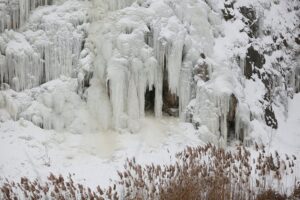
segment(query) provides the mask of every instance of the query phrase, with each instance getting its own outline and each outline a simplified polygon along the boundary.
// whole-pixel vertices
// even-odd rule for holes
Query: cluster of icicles
[[[93,63],[84,63],[93,66],[83,66],[79,76],[83,88],[86,81],[87,74],[93,72],[93,77],[91,81],[91,87],[86,90],[88,104],[95,118],[99,119],[99,121],[105,129],[112,127],[119,129],[128,128],[135,133],[139,128],[139,120],[145,116],[145,94],[147,90],[154,90],[155,94],[154,105],[154,112],[156,117],[162,117],[163,97],[163,82],[164,74],[167,73],[169,90],[175,95],[178,96],[181,90],[188,93],[190,87],[180,88],[186,81],[189,85],[191,74],[185,77],[180,75],[182,70],[183,60],[184,43],[186,38],[186,31],[179,19],[173,16],[173,11],[165,4],[154,4],[158,7],[151,7],[148,9],[144,7],[132,7],[126,8],[124,13],[120,16],[112,14],[114,22],[106,22],[106,20],[101,20],[92,24],[84,53],[87,57],[86,51],[91,52],[96,55]],[[157,14],[152,13],[161,6],[167,10],[169,16],[155,23],[156,14],[160,19],[162,13],[157,10]],[[179,98],[181,112],[188,103],[181,101],[186,98]],[[95,101],[94,97],[98,90],[98,96],[101,101]],[[121,5],[116,4],[112,6],[113,9]],[[190,93],[186,95],[188,101]],[[93,53],[93,49],[98,50]],[[170,35],[165,34],[169,31]]]
[[[11,21],[12,26],[2,26],[6,29],[0,36],[0,83],[8,83],[14,90],[19,91],[38,86],[44,83],[59,77],[61,75],[72,76],[74,69],[77,65],[84,38],[83,37],[84,33],[76,29],[76,27],[80,22],[73,20],[71,25],[56,23],[54,19],[52,23],[36,24],[34,26],[26,25],[31,27],[19,32],[12,30],[6,30],[11,28],[13,29],[18,28],[26,22],[24,20],[28,18],[31,10],[38,6],[47,5],[53,1],[49,0],[21,0],[15,2],[17,10],[16,17],[8,17]],[[7,8],[11,7],[12,2],[7,2]],[[6,15],[5,13],[0,11],[0,14]],[[5,17],[0,19],[5,21]]]
[[[101,20],[92,24],[86,44],[86,48],[82,54],[83,65],[78,77],[87,99],[87,103],[94,118],[98,120],[104,129],[111,128],[122,129],[127,128],[133,132],[139,131],[140,126],[139,120],[145,116],[145,95],[147,91],[155,90],[154,107],[153,111],[156,117],[162,117],[164,92],[166,81],[169,92],[178,97],[179,101],[179,115],[182,120],[187,120],[186,108],[192,99],[197,99],[197,110],[204,112],[195,112],[192,121],[196,120],[207,126],[212,132],[219,133],[222,137],[221,145],[226,144],[228,131],[226,118],[229,108],[231,93],[208,93],[205,87],[197,90],[196,83],[193,79],[195,66],[204,62],[200,54],[210,55],[213,41],[212,30],[213,23],[217,23],[207,5],[203,3],[195,4],[176,2],[179,6],[162,1],[158,1],[146,6],[136,5],[110,15],[108,20]],[[246,121],[237,115],[240,122],[236,128],[240,130]],[[207,63],[209,70],[205,76],[210,76],[213,66]],[[91,54],[95,57],[93,62],[88,62]],[[90,82],[89,88],[85,89],[86,81]],[[189,9],[185,15],[183,9]],[[210,99],[211,105],[205,104]],[[193,28],[193,33],[189,32]],[[208,108],[208,112],[203,111]]]
[[[208,127],[211,132],[220,134],[222,138],[221,145],[226,144],[227,134],[227,114],[229,110],[229,101],[231,93],[209,93],[210,88],[203,87],[197,88],[197,83],[194,79],[194,67],[202,64],[206,58],[211,56],[214,38],[213,27],[219,20],[219,16],[210,9],[206,3],[180,0],[172,2],[162,0],[153,2],[149,5],[145,2],[139,1],[132,6],[115,12],[108,12],[106,18],[91,23],[84,50],[81,51],[83,38],[81,34],[72,33],[64,31],[52,35],[50,42],[41,42],[30,40],[32,32],[27,31],[22,34],[11,31],[5,31],[0,38],[1,51],[0,60],[0,82],[6,82],[14,89],[18,91],[36,86],[56,78],[61,74],[71,76],[78,63],[81,68],[78,72],[79,94],[86,99],[90,114],[100,125],[104,129],[128,129],[132,132],[138,132],[140,128],[139,120],[145,116],[145,97],[146,91],[155,90],[153,113],[160,118],[163,114],[163,91],[167,81],[168,91],[179,98],[178,107],[180,118],[187,121],[186,108],[194,98],[196,102],[195,108],[198,112],[194,112],[192,122],[199,121]],[[91,2],[98,6],[105,6],[107,11],[120,9],[132,4],[132,0],[96,0]],[[237,114],[237,120],[236,129],[242,129],[248,118]],[[43,116],[38,123],[42,128],[53,127],[48,119],[46,124],[39,124],[44,122]],[[204,75],[209,77],[214,68],[207,58],[206,60],[209,73]],[[45,28],[45,30],[52,30],[58,28],[54,26]],[[37,31],[38,38],[42,39],[44,35]],[[210,105],[206,104],[210,99]],[[98,10],[93,8],[93,12]],[[16,41],[21,42],[21,46]]]
[[[0,2],[0,33],[1,33],[6,29],[13,29],[15,30],[19,28],[24,25],[29,16],[30,12],[34,9],[39,6],[50,5],[52,2],[52,0],[5,0]]]
[[[33,43],[31,44],[27,41],[25,36],[15,32],[9,31],[3,35],[2,39],[6,39],[7,44],[3,51],[4,51],[4,55],[0,55],[0,82],[8,83],[14,90],[19,91],[41,85],[46,82],[57,78],[61,75],[71,76],[73,71],[73,67],[78,61],[83,38],[79,35],[77,36],[69,32],[64,32],[69,34],[56,35],[51,38],[51,40],[44,43]],[[9,40],[17,37],[18,41],[22,40],[20,47],[18,43],[13,41],[9,42]]]

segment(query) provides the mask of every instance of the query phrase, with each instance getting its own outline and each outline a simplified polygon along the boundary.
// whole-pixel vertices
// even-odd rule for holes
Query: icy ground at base
[[[65,132],[47,131],[34,126],[31,122],[22,120],[16,122],[10,121],[1,124],[0,129],[1,134],[0,141],[0,175],[4,178],[15,180],[19,180],[20,177],[27,176],[34,179],[39,178],[44,181],[50,173],[61,174],[67,177],[69,173],[73,175],[74,180],[92,187],[99,185],[104,186],[109,184],[109,180],[117,178],[117,170],[122,170],[126,159],[135,157],[137,161],[142,164],[161,163],[168,163],[172,162],[175,153],[183,149],[186,145],[195,146],[204,143],[192,132],[189,124],[179,123],[178,119],[169,117],[164,117],[160,120],[154,118],[150,116],[142,120],[143,128],[138,134],[110,132],[105,132],[78,134],[73,134]]]

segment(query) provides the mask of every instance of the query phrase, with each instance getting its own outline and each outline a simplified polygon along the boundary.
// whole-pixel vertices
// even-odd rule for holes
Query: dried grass
[[[8,200],[13,199],[30,199],[34,200],[41,199],[83,199],[99,200],[106,199],[115,200],[115,199],[138,200],[148,199],[175,200],[238,200],[255,200],[272,199],[276,200],[289,199],[300,199],[300,185],[295,184],[294,191],[289,197],[285,194],[278,193],[278,188],[272,188],[273,185],[268,185],[269,179],[280,182],[283,176],[291,174],[295,166],[293,161],[297,159],[294,155],[290,157],[286,154],[285,159],[281,159],[278,153],[270,154],[266,154],[264,147],[259,147],[255,144],[258,155],[258,158],[252,158],[250,152],[245,148],[241,146],[237,147],[235,151],[228,152],[209,144],[204,147],[193,148],[189,147],[176,155],[177,159],[176,163],[172,165],[150,165],[142,166],[136,163],[135,159],[127,160],[124,166],[124,171],[118,173],[120,179],[112,183],[112,185],[105,189],[98,186],[94,191],[80,184],[75,184],[70,175],[66,180],[61,176],[50,175],[45,183],[41,183],[37,181],[31,181],[26,178],[22,178],[19,183],[10,182],[7,180],[0,188],[0,199]]]

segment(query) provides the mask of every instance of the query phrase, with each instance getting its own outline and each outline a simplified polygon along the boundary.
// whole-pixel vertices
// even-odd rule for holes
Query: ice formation
[[[211,47],[213,44],[213,33],[209,27],[218,23],[218,14],[210,10],[205,3],[200,2],[195,4],[191,2],[175,2],[182,6],[179,7],[173,2],[157,1],[145,6],[143,2],[116,12],[101,20],[92,23],[90,27],[89,35],[84,52],[82,67],[79,77],[81,77],[81,84],[84,88],[85,77],[89,79],[89,74],[93,74],[93,78],[98,80],[91,83],[96,82],[103,92],[101,94],[109,97],[112,108],[112,113],[106,113],[113,116],[112,126],[117,129],[122,128],[128,128],[134,130],[138,130],[138,125],[137,120],[145,116],[145,94],[154,90],[154,107],[153,111],[156,117],[162,116],[163,106],[165,110],[165,100],[163,95],[167,94],[169,99],[179,99],[178,105],[169,109],[179,109],[180,116],[184,116],[185,108],[191,99],[191,89],[193,63],[197,62],[198,58],[201,53],[209,55],[212,51]],[[109,8],[115,8],[132,2],[119,1],[118,3],[113,1],[110,5],[115,4]],[[93,63],[85,61],[87,56],[96,57]],[[189,8],[188,14],[183,15],[183,9]],[[208,27],[203,29],[197,26]],[[208,18],[216,20],[208,21]],[[92,92],[88,88],[87,93]]]
[[[84,21],[85,11],[81,9],[84,3],[74,3],[66,2],[66,9],[58,10],[55,5],[47,9],[40,9],[36,14],[32,16],[27,25],[23,27],[24,31],[18,32],[7,30],[0,36],[1,51],[0,64],[0,83],[4,82],[9,83],[12,88],[18,91],[37,86],[59,77],[61,75],[72,76],[77,65],[84,38],[84,30],[80,26]],[[46,1],[37,1],[40,2],[48,2]],[[50,11],[58,11],[53,13]],[[53,18],[58,20],[54,21]]]
[[[0,2],[0,33],[4,31],[6,29],[15,29],[15,30],[23,26],[28,18],[29,18],[30,12],[39,6],[50,5],[51,5],[53,0],[4,0]]]
[[[285,18],[275,18],[283,13],[282,9],[297,8],[295,1],[267,3],[263,0],[258,0],[251,2],[241,0],[233,1],[155,0],[149,1],[137,0],[111,0],[75,1],[66,0],[50,6],[38,8],[28,17],[30,12],[37,6],[49,4],[50,1],[20,1],[16,18],[28,19],[27,23],[16,20],[10,25],[5,24],[5,18],[1,18],[0,53],[0,83],[7,83],[12,89],[23,92],[17,93],[7,90],[0,95],[0,105],[7,108],[15,120],[21,117],[32,121],[38,126],[49,129],[66,129],[81,133],[87,126],[91,129],[107,129],[128,130],[136,133],[141,129],[139,120],[152,114],[158,118],[166,114],[179,117],[183,121],[192,123],[197,131],[202,131],[206,140],[225,146],[231,138],[238,139],[245,143],[251,142],[251,133],[255,130],[254,120],[275,129],[278,127],[275,113],[282,108],[287,113],[287,100],[300,90],[300,71],[297,62],[298,43],[297,10],[290,10]],[[56,79],[62,75],[73,78],[58,83],[55,86],[65,88],[61,90],[24,90],[47,83],[41,87],[47,87],[48,81]],[[3,1],[1,8],[14,8],[13,4]],[[18,103],[23,94],[28,100],[26,104]],[[79,110],[71,113],[66,109],[75,109]],[[0,14],[9,15],[1,9]],[[18,31],[4,29],[16,29],[23,25]]]

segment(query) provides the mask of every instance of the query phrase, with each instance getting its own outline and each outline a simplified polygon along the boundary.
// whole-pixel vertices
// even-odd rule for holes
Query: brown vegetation
[[[277,190],[282,188],[274,188],[274,183],[280,183],[280,180],[291,174],[294,168],[294,164],[295,156],[287,156],[282,160],[278,153],[270,154],[265,153],[264,147],[259,147],[255,144],[257,156],[251,156],[250,152],[245,148],[240,146],[234,151],[227,152],[210,144],[203,147],[192,148],[188,147],[182,152],[177,154],[177,159],[174,164],[166,165],[150,165],[142,166],[136,163],[135,159],[127,160],[123,172],[118,172],[119,180],[112,183],[112,185],[105,189],[98,186],[94,191],[89,188],[79,184],[75,184],[70,175],[66,180],[61,176],[50,175],[47,182],[43,183],[36,181],[31,181],[23,177],[19,183],[10,182],[8,181],[0,187],[0,198],[5,200],[12,199],[93,199],[97,200],[108,199],[112,200],[119,199],[126,199],[130,200],[141,199],[183,200],[187,199],[192,200],[200,200],[204,199],[211,200],[226,200],[230,199],[235,200],[251,199],[264,200],[272,199],[276,200],[289,199],[293,200],[300,199],[300,184],[296,185],[290,196],[281,193]]]

